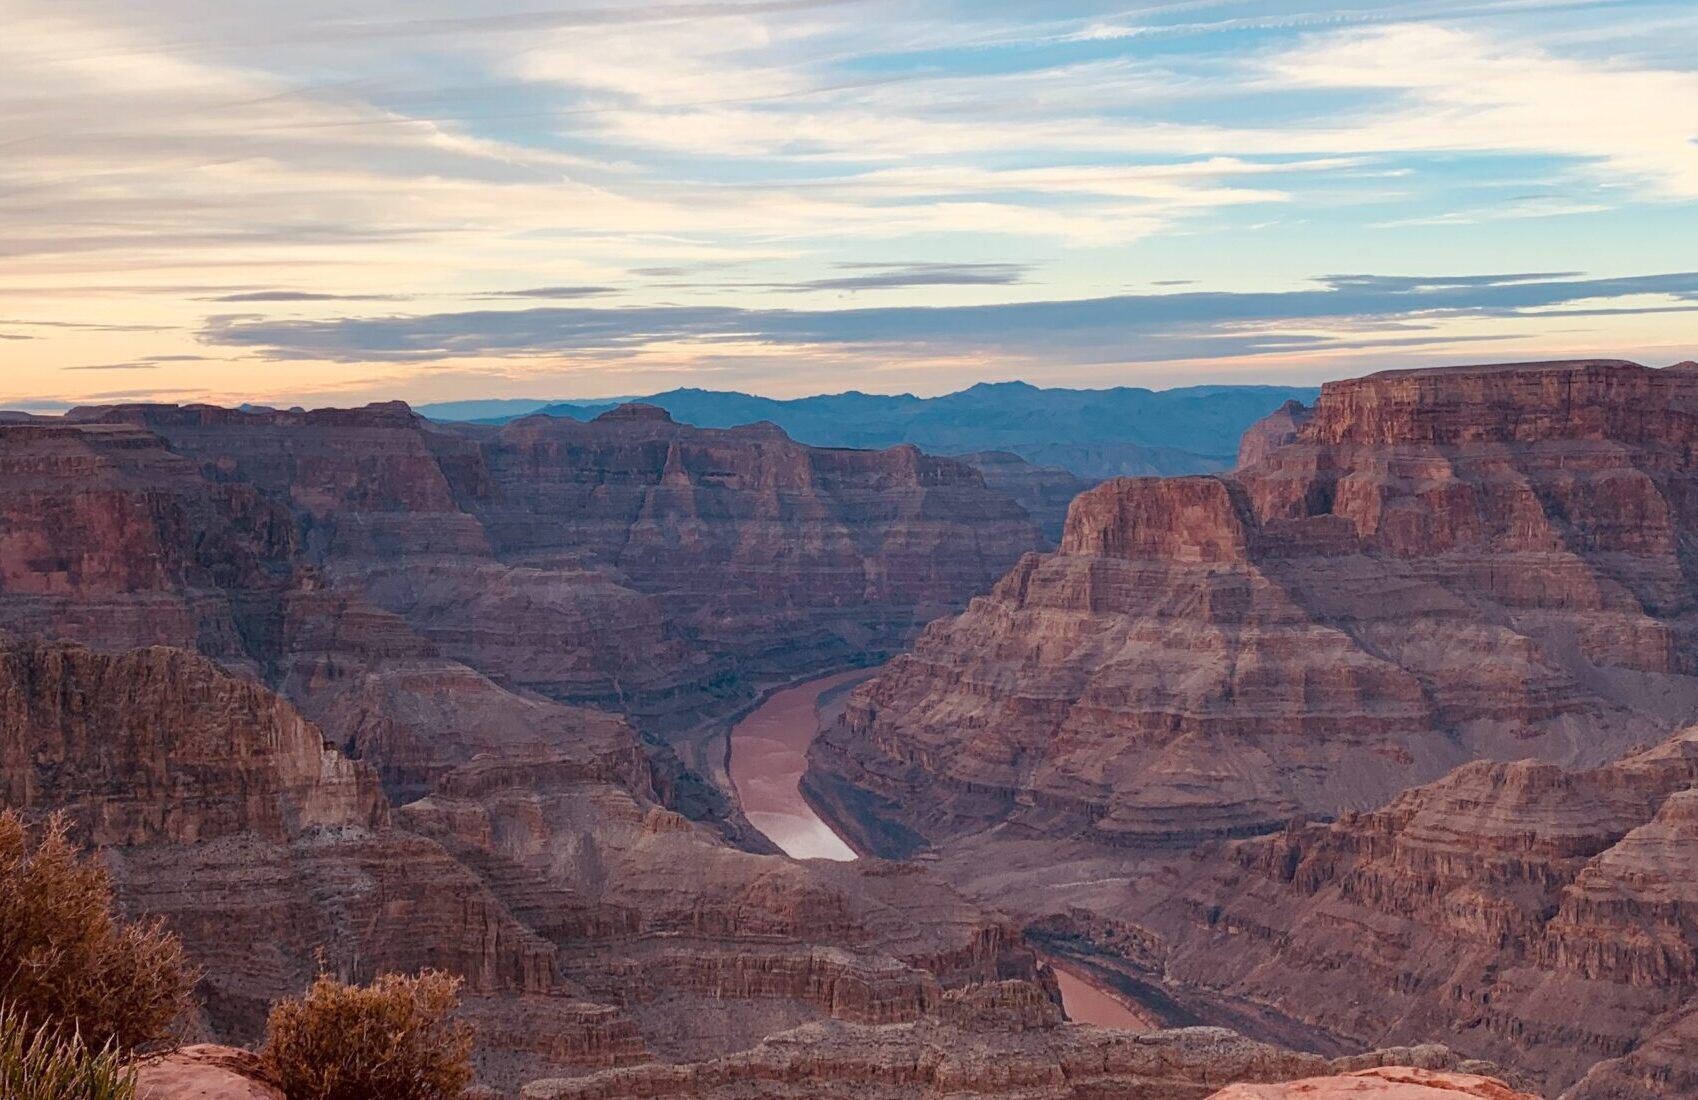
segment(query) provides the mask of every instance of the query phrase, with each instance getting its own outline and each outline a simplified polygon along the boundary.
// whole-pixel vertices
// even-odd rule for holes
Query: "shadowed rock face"
[[[1269,1002],[1334,1034],[1381,1044],[1418,1036],[1447,1041],[1469,1053],[1522,1067],[1556,1090],[1582,1079],[1570,1097],[1684,1096],[1698,1079],[1698,1061],[1684,1040],[1698,1003],[1698,737],[1688,730],[1662,746],[1598,769],[1571,771],[1532,762],[1468,765],[1437,783],[1405,793],[1380,810],[1232,844],[1202,860],[1184,888],[1141,918],[1163,938],[1169,980]]]
[[[500,1084],[657,1058],[714,1056],[815,1019],[894,1024],[933,1014],[947,990],[986,980],[1041,982],[1038,960],[1012,927],[923,875],[879,863],[818,869],[765,854],[724,798],[619,714],[573,705],[597,701],[669,734],[741,704],[764,679],[880,652],[1002,570],[1040,536],[1022,511],[967,467],[902,449],[877,454],[809,451],[766,429],[702,433],[635,409],[593,425],[524,424],[466,435],[432,429],[401,406],[310,413],[132,406],[0,425],[0,624],[20,638],[0,651],[0,802],[39,815],[62,808],[107,856],[126,907],[167,917],[204,971],[205,1030],[223,1039],[253,1040],[271,1000],[304,987],[319,949],[352,977],[437,965],[465,976],[486,1080]]]
[[[1293,437],[1232,476],[1112,481],[1076,499],[1058,553],[1027,558],[962,616],[940,622],[852,699],[843,725],[816,746],[814,786],[826,800],[851,787],[903,807],[886,828],[936,842],[1008,821],[1048,834],[1139,847],[1274,829],[1293,815],[1365,808],[1472,759],[1534,757],[1565,764],[1597,764],[1698,718],[1698,614],[1689,548],[1698,532],[1698,376],[1617,362],[1386,374],[1326,387],[1315,411],[1275,434]]]
[[[1056,545],[1061,538],[1068,509],[1073,499],[1097,481],[1080,477],[1061,467],[1035,465],[1010,452],[986,451],[954,456],[981,471],[988,487],[1011,497],[1040,525],[1049,547]]]
[[[292,704],[203,657],[160,647],[111,656],[68,643],[29,641],[0,645],[0,803],[37,818],[59,810],[104,854],[125,909],[165,917],[201,971],[202,1029],[225,1040],[254,1041],[272,1001],[306,986],[322,953],[332,969],[356,978],[439,966],[467,979],[467,1012],[480,1028],[481,1076],[496,1084],[672,1057],[700,1057],[748,1047],[767,1034],[822,1018],[878,1026],[937,1015],[950,989],[1008,979],[1047,1005],[1053,995],[1016,929],[959,898],[922,870],[874,861],[823,867],[739,850],[658,804],[632,730],[587,725],[579,739],[529,740],[516,724],[509,749],[436,770],[429,795],[392,809],[371,766],[342,756]]]
[[[309,413],[147,405],[77,410],[64,420],[0,426],[0,469],[17,468],[24,480],[0,489],[0,510],[15,518],[0,553],[0,624],[111,648],[154,642],[189,646],[229,662],[255,661],[275,684],[297,673],[303,655],[290,647],[305,587],[396,616],[419,643],[504,685],[628,714],[647,732],[675,739],[687,765],[718,780],[724,745],[711,735],[698,744],[687,732],[748,703],[760,685],[820,668],[875,660],[907,642],[926,621],[959,608],[1044,538],[1029,515],[969,466],[903,446],[880,452],[811,449],[769,425],[710,431],[675,424],[661,410],[630,405],[588,424],[536,416],[499,428],[434,426],[394,404]]]

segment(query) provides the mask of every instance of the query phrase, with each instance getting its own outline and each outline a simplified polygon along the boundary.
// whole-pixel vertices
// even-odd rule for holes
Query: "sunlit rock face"
[[[1027,558],[963,615],[940,622],[851,701],[844,724],[816,748],[816,773],[900,805],[895,824],[930,841],[1004,822],[1126,846],[1183,843],[1274,828],[1293,815],[1367,808],[1472,759],[1534,759],[1596,765],[1698,718],[1698,623],[1687,547],[1698,534],[1698,374],[1609,361],[1386,374],[1327,386],[1313,412],[1285,411],[1235,475],[1111,481],[1075,499],[1059,551]]]

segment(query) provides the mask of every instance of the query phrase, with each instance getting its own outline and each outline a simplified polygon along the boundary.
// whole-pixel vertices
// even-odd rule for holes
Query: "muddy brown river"
[[[806,767],[806,751],[820,728],[820,698],[840,686],[871,677],[877,669],[858,669],[826,676],[774,692],[758,707],[734,725],[729,738],[729,773],[748,820],[790,856],[800,859],[819,858],[847,861],[857,858],[855,853],[814,811],[801,794],[798,786]],[[1119,999],[1052,960],[1069,1018],[1079,1022],[1139,1031],[1150,1030],[1147,1020]]]

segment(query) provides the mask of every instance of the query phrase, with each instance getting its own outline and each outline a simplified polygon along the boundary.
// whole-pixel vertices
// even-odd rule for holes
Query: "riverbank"
[[[819,814],[800,792],[800,781],[806,770],[808,748],[821,727],[822,712],[830,716],[855,684],[876,674],[877,667],[842,671],[774,690],[735,723],[728,732],[727,771],[747,820],[792,858],[821,858],[851,862],[857,854]],[[1054,969],[1068,1016],[1076,1022],[1141,1032],[1153,1030],[1149,1019],[1078,972],[1047,956],[1045,961]]]

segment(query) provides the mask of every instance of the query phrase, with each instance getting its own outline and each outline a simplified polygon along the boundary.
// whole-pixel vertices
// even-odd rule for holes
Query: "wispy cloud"
[[[98,364],[68,365],[59,369],[69,371],[125,371],[156,370],[171,364],[213,361],[211,357],[191,354],[168,354],[151,356],[136,360],[123,362]]]
[[[1347,275],[1328,278],[1316,289],[1257,293],[1187,292],[954,307],[893,307],[833,310],[750,309],[723,307],[543,308],[325,320],[214,319],[201,336],[209,344],[253,349],[267,358],[415,362],[490,356],[622,352],[659,343],[748,343],[783,346],[846,344],[949,349],[1043,347],[1057,353],[1122,349],[1130,357],[1157,347],[1164,358],[1211,354],[1228,347],[1236,355],[1289,350],[1292,346],[1367,345],[1304,333],[1303,324],[1401,320],[1416,334],[1381,342],[1386,346],[1442,340],[1430,331],[1441,319],[1522,317],[1575,303],[1698,293],[1698,272],[1613,278],[1587,278],[1543,274],[1404,276]]]
[[[863,273],[812,279],[781,288],[802,291],[847,291],[880,290],[927,286],[1006,286],[1024,282],[1031,265],[1008,263],[940,263],[880,264],[852,263],[836,266]]]
[[[401,300],[405,296],[370,294],[341,294],[286,290],[260,290],[227,294],[203,299],[210,302],[229,303],[298,303],[352,301]]]
[[[616,293],[616,288],[605,286],[582,285],[580,286],[553,286],[485,292],[474,296],[479,298],[502,299],[579,299],[597,297]]]

